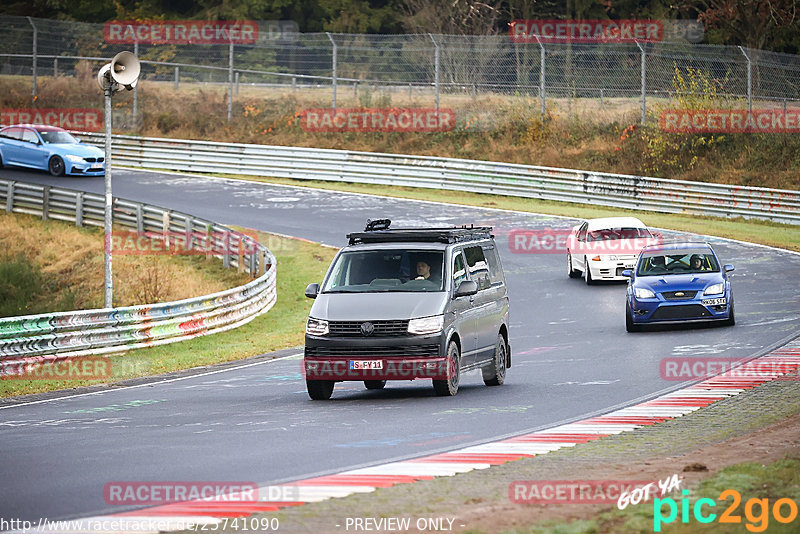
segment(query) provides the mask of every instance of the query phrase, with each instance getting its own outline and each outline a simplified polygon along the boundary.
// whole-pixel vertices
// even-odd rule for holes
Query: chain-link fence
[[[562,100],[569,105],[582,101],[592,107],[607,105],[612,99],[627,99],[633,109],[640,108],[642,122],[652,99],[667,98],[674,94],[675,69],[697,68],[711,78],[716,96],[773,106],[800,100],[800,56],[735,47],[668,42],[648,43],[576,43],[548,44],[512,42],[508,35],[485,36],[421,35],[370,35],[315,33],[280,35],[264,32],[251,44],[109,44],[104,38],[103,25],[6,16],[0,18],[0,74],[31,77],[31,93],[35,97],[39,77],[73,76],[79,62],[91,62],[93,72],[121,50],[133,50],[143,63],[141,80],[168,82],[178,87],[187,82],[225,85],[228,95],[228,116],[240,86],[277,87],[290,91],[324,91],[331,107],[341,106],[345,97],[363,105],[365,91],[378,90],[422,100],[437,108],[443,95],[473,96],[491,94],[518,95],[538,99],[543,114]]]

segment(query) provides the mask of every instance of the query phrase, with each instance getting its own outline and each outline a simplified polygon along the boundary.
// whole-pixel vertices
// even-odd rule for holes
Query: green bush
[[[38,266],[29,262],[22,254],[14,258],[5,255],[0,261],[0,316],[14,316],[35,313],[32,308],[34,303],[44,286],[44,278]]]

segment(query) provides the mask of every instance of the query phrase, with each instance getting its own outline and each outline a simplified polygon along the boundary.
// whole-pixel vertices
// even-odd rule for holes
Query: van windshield
[[[404,292],[436,292],[444,290],[443,275],[444,255],[442,251],[424,250],[382,250],[344,252],[338,256],[321,291],[327,293]]]

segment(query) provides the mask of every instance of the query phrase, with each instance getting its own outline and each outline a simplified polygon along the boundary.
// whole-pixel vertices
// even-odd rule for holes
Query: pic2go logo
[[[717,502],[709,498],[701,498],[696,500],[692,506],[688,498],[689,490],[683,490],[681,502],[681,522],[687,525],[690,521],[690,508],[696,521],[705,524],[713,522],[718,516],[709,509],[717,507]],[[751,498],[744,505],[744,515],[748,522],[745,526],[749,532],[763,532],[769,527],[770,503],[768,498]],[[654,532],[661,532],[663,524],[673,523],[677,519],[678,511],[678,505],[674,499],[668,497],[662,499],[656,498],[653,503],[654,509],[654,517],[653,522]],[[742,500],[739,491],[728,489],[721,492],[719,496],[719,501],[725,501],[732,497],[732,502],[719,517],[718,522],[723,523],[741,524],[743,519],[736,512]],[[782,498],[775,501],[771,509],[772,514],[778,523],[787,524],[792,522],[798,517],[798,506],[792,499]],[[665,506],[668,511],[664,517]]]

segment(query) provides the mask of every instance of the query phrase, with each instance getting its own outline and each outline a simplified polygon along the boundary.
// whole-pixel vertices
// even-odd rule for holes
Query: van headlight
[[[420,335],[423,334],[431,334],[439,332],[443,329],[444,315],[435,315],[437,316],[432,316],[414,319],[410,319],[408,327],[408,333]]]
[[[329,330],[329,326],[328,321],[324,320],[317,319],[309,317],[307,321],[306,329],[306,333],[310,335],[318,336],[322,336],[328,334]]]
[[[634,289],[635,298],[642,299],[655,298],[654,292],[650,290],[645,288],[640,288],[638,287]]]
[[[706,288],[705,292],[704,290],[704,295],[713,295],[722,294],[723,292],[723,283],[719,283],[710,286]]]

